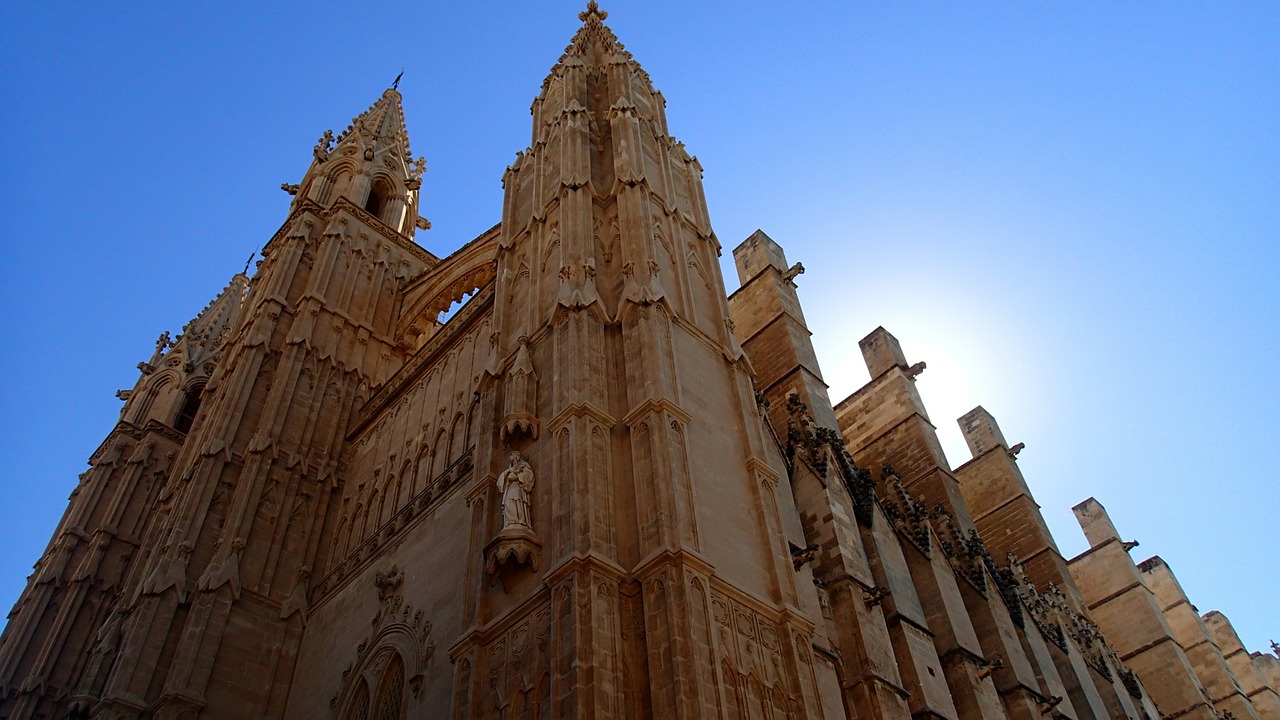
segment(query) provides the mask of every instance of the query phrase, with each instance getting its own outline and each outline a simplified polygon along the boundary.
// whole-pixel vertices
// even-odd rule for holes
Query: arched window
[[[387,203],[389,195],[389,189],[384,181],[379,180],[371,183],[369,193],[364,206],[365,210],[375,217],[380,217]]]
[[[377,696],[374,702],[374,711],[369,720],[400,720],[404,717],[403,713],[404,697],[404,677],[403,662],[398,654],[394,653],[383,673]]]
[[[344,720],[369,720],[370,703],[368,685],[363,679],[357,679],[357,687],[351,701],[348,705],[344,716]]]
[[[200,407],[203,391],[203,386],[190,388],[186,393],[174,424],[175,429],[185,434],[190,430]]]
[[[386,660],[380,671],[378,662],[372,663],[361,671],[361,676],[356,679],[356,686],[344,708],[341,716],[343,720],[402,720],[405,716],[405,666],[400,654],[393,650],[388,649],[378,654]],[[369,689],[371,683],[377,687],[376,693],[371,696]]]

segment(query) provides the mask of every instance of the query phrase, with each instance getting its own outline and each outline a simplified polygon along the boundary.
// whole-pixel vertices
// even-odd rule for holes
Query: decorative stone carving
[[[334,141],[334,135],[332,130],[325,130],[314,149],[313,153],[315,160],[319,163],[323,163],[329,158],[331,149]]]
[[[164,355],[166,349],[173,347],[174,343],[171,339],[169,331],[166,331],[161,333],[156,342],[155,349],[153,354],[146,364],[152,367],[157,366]]]
[[[281,620],[286,620],[294,614],[298,614],[303,625],[306,626],[307,616],[309,583],[311,572],[309,568],[303,567],[298,571],[296,583],[290,593],[282,603],[279,616]]]
[[[239,562],[245,546],[244,540],[240,538],[235,538],[230,545],[229,551],[224,554],[221,559],[211,563],[201,577],[197,585],[200,590],[213,592],[225,585],[229,585],[234,598],[239,598],[241,589],[239,573]]]
[[[501,436],[503,441],[508,441],[522,434],[527,434],[535,440],[538,435],[538,422],[535,412],[537,378],[528,349],[528,336],[521,335],[514,360],[507,373],[506,394],[506,412],[501,425]]]
[[[869,471],[858,467],[844,446],[843,439],[836,430],[817,425],[805,404],[796,393],[791,393],[787,400],[787,410],[790,416],[787,423],[786,453],[789,462],[794,462],[798,453],[821,476],[826,477],[833,460],[851,498],[856,518],[863,526],[870,527],[874,516],[873,508],[876,501],[875,484]],[[755,399],[759,405],[767,410],[769,406],[767,398],[758,391]]]
[[[928,556],[931,548],[929,519],[930,514],[924,501],[911,495],[902,483],[898,474],[887,462],[881,470],[881,482],[898,497],[894,500],[884,499],[882,503],[885,513],[901,533],[909,537],[920,550]]]
[[[715,651],[719,656],[721,691],[741,707],[753,705],[771,707],[774,717],[790,717],[799,703],[794,690],[798,684],[793,665],[787,658],[794,646],[794,659],[808,665],[810,639],[798,633],[789,641],[792,634],[782,625],[727,595],[712,588],[710,595],[710,623]]]
[[[532,527],[530,512],[530,498],[534,483],[534,474],[530,465],[518,452],[514,451],[508,454],[509,466],[497,477],[496,484],[502,498],[502,513],[504,524],[503,531]]]
[[[410,696],[419,700],[423,688],[425,672],[435,650],[431,621],[426,619],[424,612],[405,602],[402,592],[404,576],[399,567],[394,565],[386,571],[375,573],[374,582],[379,601],[379,608],[371,621],[372,631],[356,647],[356,656],[342,672],[343,687],[330,701],[330,708],[343,708],[348,705],[362,676],[370,686],[377,686],[377,678],[386,667],[393,651],[402,660]]]
[[[183,541],[177,547],[176,553],[170,554],[166,550],[141,586],[141,594],[146,595],[160,595],[167,589],[172,587],[175,591],[180,602],[185,602],[187,593],[186,568],[192,552],[193,547],[189,542]]]
[[[547,711],[551,706],[551,674],[553,667],[553,617],[557,617],[550,602],[544,601],[519,617],[513,618],[511,624],[483,646],[474,674],[465,660],[459,664],[458,686],[458,696],[468,696],[475,691],[482,706],[491,707],[499,712],[498,717],[550,717]],[[487,714],[472,715],[455,713],[454,717],[491,717]],[[568,613],[568,608],[561,605],[558,609]]]
[[[1022,565],[1015,555],[1010,553],[1008,557],[1010,571],[1017,584],[1017,590],[1033,621],[1045,637],[1064,651],[1067,651],[1067,638],[1060,621],[1063,616],[1070,613],[1065,595],[1053,583],[1049,584],[1044,592],[1040,592],[1033,581],[1027,576]]]
[[[516,567],[526,564],[535,571],[538,567],[542,544],[533,531],[530,502],[535,480],[532,468],[519,452],[513,451],[508,455],[509,465],[496,478],[495,484],[501,496],[502,531],[485,548],[485,570],[491,577],[491,582],[496,581],[503,566]]]

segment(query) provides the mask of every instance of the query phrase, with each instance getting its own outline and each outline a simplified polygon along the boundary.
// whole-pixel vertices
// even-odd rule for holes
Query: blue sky
[[[665,93],[671,131],[700,158],[729,288],[737,286],[727,250],[761,227],[807,268],[798,285],[833,401],[868,381],[856,341],[881,324],[900,339],[910,361],[929,363],[918,383],[953,466],[969,458],[953,420],[980,403],[997,417],[1009,441],[1027,443],[1019,460],[1065,556],[1086,549],[1069,507],[1096,495],[1126,537],[1141,540],[1134,559],[1163,556],[1199,609],[1225,612],[1252,651],[1280,636],[1273,604],[1280,591],[1275,545],[1280,481],[1272,461],[1280,417],[1280,308],[1276,290],[1280,258],[1280,4],[1235,3],[674,3],[608,1],[609,23]],[[9,378],[0,391],[0,606],[10,607],[46,542],[86,460],[119,416],[116,389],[130,388],[161,330],[178,331],[279,227],[290,199],[277,186],[299,181],[321,132],[345,128],[400,72],[413,150],[429,159],[422,211],[435,226],[420,242],[443,255],[499,220],[502,170],[529,141],[529,102],[577,26],[578,2],[474,4],[409,3],[377,10],[350,4],[218,3],[195,9],[169,4],[6,3],[0,10],[0,144],[5,257],[0,285],[0,370]]]

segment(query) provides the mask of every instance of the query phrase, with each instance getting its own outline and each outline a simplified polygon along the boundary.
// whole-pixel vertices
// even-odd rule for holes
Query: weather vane
[[[399,74],[398,74],[393,82],[392,87],[393,90],[398,90],[398,85],[402,77],[404,72],[404,68],[402,68]]]

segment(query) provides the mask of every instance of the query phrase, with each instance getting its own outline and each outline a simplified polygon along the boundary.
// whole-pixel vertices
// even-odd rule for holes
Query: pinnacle
[[[595,0],[590,0],[585,11],[579,13],[578,17],[583,23],[577,31],[552,70],[554,76],[560,68],[569,65],[582,65],[599,66],[620,62],[638,65],[613,32],[603,21],[608,17],[608,13],[600,9]]]
[[[587,9],[578,15],[579,19],[585,23],[593,16],[601,21],[608,18],[608,13],[599,9],[598,3],[594,0],[590,0],[587,5]]]
[[[236,273],[225,288],[197,314],[194,318],[183,327],[183,333],[174,344],[185,342],[187,358],[191,360],[198,344],[205,353],[211,352],[217,348],[235,323],[248,290],[249,278],[243,273]]]

